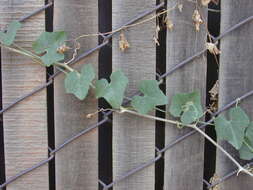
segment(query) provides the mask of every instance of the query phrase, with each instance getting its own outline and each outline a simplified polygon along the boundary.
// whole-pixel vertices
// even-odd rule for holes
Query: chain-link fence
[[[0,186],[1,189],[5,187],[22,176],[27,174],[40,167],[52,161],[57,153],[66,146],[74,141],[77,141],[79,137],[88,133],[95,128],[100,126],[105,123],[110,121],[109,117],[114,111],[103,111],[103,119],[96,123],[84,129],[84,130],[68,139],[64,140],[66,141],[54,149],[49,148],[49,157],[44,160],[8,179],[2,184]],[[116,184],[134,174],[140,171],[149,166],[154,164],[158,161],[163,157],[163,153],[172,148],[180,142],[187,139],[187,138],[196,133],[197,132],[193,130],[183,135],[176,137],[175,140],[166,145],[163,149],[156,148],[156,156],[152,159],[145,163],[129,171],[120,177],[113,180],[110,184],[106,184],[100,180],[98,182],[104,189],[108,189],[112,187]],[[103,43],[100,44],[86,52],[83,53],[73,61],[69,64],[74,64],[88,56],[94,52],[99,51],[102,47],[106,46],[111,38],[125,27],[162,8],[165,5],[162,3],[153,8],[142,13],[136,16],[127,22],[122,25],[112,33],[108,35],[100,35],[104,38]],[[7,111],[27,98],[34,95],[38,92],[47,88],[48,86],[53,85],[54,79],[62,72],[57,71],[51,76],[50,76],[48,81],[34,89],[33,91],[21,97],[1,110],[0,114],[3,114]],[[178,69],[191,62],[191,61],[205,53],[208,49],[203,49],[180,63],[171,68],[165,73],[161,75],[158,75],[158,80],[162,80],[171,74]],[[231,32],[237,29],[252,20],[253,20],[253,16],[250,16],[237,24],[228,29],[217,37],[213,37],[213,41],[216,42]],[[242,100],[247,98],[253,94],[253,89],[239,97],[238,97],[233,101],[221,108],[215,113],[212,114],[215,116],[226,110],[237,103],[239,99]],[[203,178],[203,182],[209,190],[211,189],[224,181],[237,174],[238,170],[235,170],[222,177],[216,182],[212,184]],[[19,19],[20,22],[25,22],[29,18],[39,13],[52,6],[52,2],[46,5],[26,16]],[[199,128],[203,129],[214,121],[211,119],[204,124],[199,126]],[[125,105],[129,103],[129,100],[125,100],[123,104]],[[245,167],[253,165],[251,161]],[[135,95],[140,93],[136,92]]]

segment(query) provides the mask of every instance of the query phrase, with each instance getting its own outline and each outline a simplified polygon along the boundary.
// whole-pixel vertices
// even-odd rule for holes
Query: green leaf
[[[108,83],[106,79],[100,79],[102,80],[98,80],[95,85],[95,90],[96,88],[95,92],[96,90],[95,94],[96,92],[96,97],[99,98],[99,97],[103,97],[104,95],[105,90],[108,85]]]
[[[116,109],[120,108],[121,105],[123,101],[125,89],[126,89],[128,82],[128,78],[120,71],[115,71],[117,72],[113,72],[110,77],[111,81],[109,84],[108,81],[104,79],[98,80],[95,85],[95,91],[97,99],[102,97],[105,98],[110,105],[114,108]]]
[[[239,151],[240,157],[241,159],[245,160],[249,160],[253,159],[253,144],[246,138],[245,137],[244,142],[242,146]],[[245,143],[246,141],[247,145]]]
[[[64,59],[64,54],[58,53],[57,50],[56,52],[54,47],[53,47],[52,47],[48,49],[46,54],[41,57],[42,62],[46,65],[44,66],[50,66],[54,63],[60,61]]]
[[[81,100],[85,99],[85,98],[87,95],[92,81],[95,77],[95,73],[93,68],[92,65],[88,64],[86,65],[84,65],[81,70],[81,74],[76,71],[71,72],[67,74],[64,83],[65,81],[65,88],[67,93],[71,93]]]
[[[250,140],[253,144],[253,122],[250,122],[250,123],[247,129],[246,130],[245,136],[249,139],[250,139]]]
[[[251,122],[246,130],[244,140],[244,142],[242,146],[239,151],[240,155],[240,158],[245,160],[249,160],[253,159],[253,122]]]
[[[180,93],[173,96],[170,108],[169,107],[169,112],[175,117],[180,117],[181,122],[185,124],[189,124],[197,120],[202,116],[203,112],[201,105],[201,97],[199,92],[193,92],[191,93]]]
[[[155,80],[144,80],[140,82],[139,89],[144,95],[145,96],[134,96],[131,103],[134,109],[138,111],[138,112],[142,114],[146,114],[147,113],[153,109],[158,105],[164,105],[168,103],[168,99],[160,89],[159,87],[159,83]]]
[[[64,31],[61,31],[57,32],[43,32],[39,37],[33,44],[33,48],[34,50],[37,54],[46,53],[41,58],[43,62],[46,66],[50,66],[56,62],[62,61],[64,58],[64,54],[58,52],[57,49],[64,44],[67,38],[66,34]]]
[[[241,147],[243,143],[245,130],[249,124],[249,119],[246,113],[239,107],[237,107],[230,109],[229,114],[229,116],[230,120],[228,122],[224,116],[220,116],[216,118],[215,117],[214,124],[215,122],[215,127],[218,139],[222,139],[226,140],[237,149],[239,150]]]
[[[14,42],[16,35],[17,32],[21,27],[22,26],[20,22],[16,21],[12,21],[8,27],[7,32],[4,32],[0,31],[0,42],[4,44],[5,45],[9,46]]]
[[[33,44],[33,46],[32,46],[34,50],[37,54],[43,53],[47,50],[53,47],[55,48],[55,47],[57,48],[64,44],[67,38],[66,33],[63,31],[60,31],[56,32],[43,32],[39,37]]]

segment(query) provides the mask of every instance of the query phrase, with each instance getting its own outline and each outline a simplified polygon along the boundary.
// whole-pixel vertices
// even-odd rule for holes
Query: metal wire
[[[54,158],[55,154],[67,145],[77,139],[81,136],[109,121],[108,116],[114,112],[110,111],[108,112],[104,112],[104,118],[100,121],[83,130],[79,133],[68,139],[62,144],[57,147],[53,150],[50,149],[50,154],[49,158],[45,159],[31,167],[6,180],[7,181],[0,186],[1,189],[11,183],[20,177],[48,163]],[[113,181],[107,185],[99,179],[99,183],[103,186],[104,190],[110,188],[114,185],[134,174],[155,163],[162,158],[162,153],[163,153],[178,143],[190,136],[196,133],[196,131],[190,131],[184,135],[177,138],[169,144],[160,150],[156,149],[157,153],[156,157],[141,165],[129,171],[123,175]],[[36,88],[31,92],[19,98],[11,104],[5,108],[0,111],[0,114],[2,114],[23,100],[29,97],[45,88],[53,83],[53,79],[60,74],[59,70],[50,77],[48,82],[41,85]],[[170,69],[165,73],[163,75],[159,76],[159,80],[164,78],[171,74],[176,70],[180,68],[202,54],[207,50],[203,49]],[[108,40],[115,34],[120,31],[118,31],[104,37],[105,41],[94,48],[93,48],[82,54],[70,64],[73,64],[79,61],[108,44]],[[138,15],[131,20],[124,24],[119,27],[119,29],[123,27],[133,23],[142,18],[150,14],[164,6],[164,2],[155,7]],[[215,38],[215,42],[220,39],[236,29],[247,23],[253,19],[253,15],[243,20],[237,24],[233,26],[220,35],[219,37]],[[252,95],[253,95],[253,90],[251,90],[236,99],[223,107],[220,110],[213,114],[213,116],[217,115],[222,112],[229,108],[237,103],[238,99],[242,100]],[[203,179],[203,183],[207,185],[208,188],[211,188],[215,186],[229,178],[237,173],[237,170],[234,170],[220,179],[217,183],[211,184]],[[46,5],[26,16],[18,20],[22,22],[34,15],[39,13],[52,5],[52,2]],[[214,120],[212,119],[205,124],[200,126],[200,128],[204,128]],[[130,101],[128,99],[123,102],[126,104]],[[253,163],[250,163],[251,166]],[[136,93],[139,94],[139,92]]]
[[[0,184],[0,189],[1,189],[14,181],[24,175],[42,166],[46,164],[54,158],[54,155],[50,156],[49,158],[45,159],[38,163],[33,166],[32,167],[25,170],[12,177],[10,177],[10,178],[6,180],[6,182],[1,185]]]
[[[23,22],[35,15],[36,15],[41,12],[52,6],[54,4],[51,2],[34,11],[29,14],[24,16],[25,17],[22,17],[17,21],[22,22]]]
[[[208,189],[210,189],[230,178],[238,173],[238,169],[237,169],[235,170],[234,170],[229,173],[221,178],[216,182],[211,184],[212,183],[210,183],[204,179],[203,180],[204,184],[206,185]],[[245,167],[249,167],[253,166],[253,162],[251,162],[245,165],[243,166]]]

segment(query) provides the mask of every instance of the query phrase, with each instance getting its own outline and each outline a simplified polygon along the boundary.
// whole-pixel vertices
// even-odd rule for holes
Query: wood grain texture
[[[253,38],[253,22],[250,22],[229,34],[221,40],[221,50],[219,79],[220,83],[219,96],[219,106],[221,107],[246,92],[252,89],[252,78],[253,66],[252,62],[253,56],[252,51],[253,51],[251,38]],[[225,32],[224,31],[240,21],[252,15],[253,4],[251,0],[243,0],[239,1],[235,0],[223,0],[221,3],[221,32]],[[251,189],[253,185],[253,179],[242,174],[237,177],[235,175],[233,178],[226,181],[220,185],[221,190]],[[217,156],[216,169],[218,176],[222,177],[234,169],[236,169],[235,165],[222,153],[218,151]],[[244,108],[252,121],[253,115],[252,105],[251,103],[253,99],[252,96],[241,103],[240,106]],[[221,145],[239,160],[238,153],[234,148],[221,140]],[[242,164],[246,162],[241,161]]]
[[[98,133],[96,129],[82,136],[67,146],[56,154],[56,189],[62,189],[77,190],[81,189],[90,190],[98,189]],[[91,94],[83,101],[78,100],[73,94],[66,94],[64,87],[64,76],[62,73],[55,81],[55,129],[56,147],[67,139],[76,134],[90,125],[97,122],[97,117],[88,120],[85,115],[97,111],[97,101],[94,97],[94,94]],[[55,0],[54,15],[54,30],[63,30],[67,32],[69,40],[82,34],[95,33],[98,31],[98,8],[97,1],[91,0]],[[96,37],[91,37],[80,41],[81,46],[80,53],[96,46],[98,41]],[[97,54],[93,54],[93,55],[77,63],[74,68],[79,69],[86,63],[92,63],[94,68],[97,69]]]
[[[114,180],[121,176],[128,171],[146,162],[152,158],[154,158],[155,152],[155,122],[145,119],[139,117],[135,117],[131,115],[120,115],[114,114],[113,121],[113,176]],[[126,95],[129,96],[136,92],[138,84],[142,79],[155,79],[156,53],[155,43],[152,40],[155,30],[155,21],[147,24],[137,26],[131,29],[125,30],[124,33],[131,47],[124,52],[120,52],[118,43],[119,39],[117,35],[113,40],[112,60],[113,66],[113,71],[121,70],[129,77],[129,86],[128,84]],[[144,0],[112,0],[112,24],[114,28],[124,23],[136,15],[155,6],[156,1]],[[114,188],[114,190],[137,190],[142,189],[149,190],[154,189],[154,164],[138,173],[118,183]]]
[[[48,149],[47,136],[47,121],[46,98],[46,91],[44,90],[23,101],[5,113],[3,117],[6,167],[6,174],[8,178],[16,174],[21,171],[30,167],[43,159],[47,158]],[[6,50],[2,49],[2,63],[3,107],[5,107],[21,96],[30,92],[36,87],[44,82],[45,82],[46,76],[45,68],[34,63],[28,58],[10,52]],[[0,19],[1,29],[5,28],[8,23],[30,13],[32,11],[39,8],[44,5],[44,0],[18,0],[14,1],[2,0],[0,2]],[[35,189],[42,190],[48,189],[48,166],[46,165],[12,182],[7,188],[9,190],[31,190]],[[22,47],[30,49],[32,43],[40,34],[45,28],[45,18],[44,13],[42,13],[29,19],[24,23],[23,27],[18,33],[16,43]]]
[[[164,189],[169,190],[198,190],[202,189],[203,168],[204,162],[204,139],[199,134],[195,134],[165,152],[165,158]],[[177,9],[170,12],[167,16],[174,22],[174,27],[173,31],[167,31],[167,70],[168,70],[177,64],[201,50],[205,47],[206,33],[205,27],[202,25],[199,32],[196,32],[192,19],[192,15],[196,5],[190,2],[184,1],[183,6],[183,11],[181,12]],[[205,95],[206,73],[206,56],[204,55],[195,59],[190,63],[174,72],[173,74],[167,77],[166,90],[170,101],[175,93],[186,93],[198,90],[201,92],[202,98],[202,105],[205,105]],[[177,138],[177,137],[182,135],[189,131],[188,129],[179,129],[172,125],[166,123],[165,134],[165,145],[168,144]],[[169,8],[175,5],[177,1],[173,0],[168,2],[168,8]],[[205,10],[200,8],[200,12],[206,21]]]

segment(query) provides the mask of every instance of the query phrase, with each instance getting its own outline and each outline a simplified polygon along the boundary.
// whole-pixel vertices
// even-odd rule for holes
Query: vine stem
[[[166,119],[153,116],[145,114],[143,114],[127,109],[123,107],[121,107],[119,113],[130,113],[130,114],[146,118],[154,120],[156,120],[172,124],[177,125],[185,126],[188,127],[192,127],[192,125],[190,125],[184,124],[178,121],[170,120]]]
[[[251,152],[253,152],[253,149],[251,145],[249,145],[244,139],[243,143],[248,147]]]
[[[237,162],[225,149],[216,142],[203,131],[194,124],[195,125],[190,125],[189,127],[193,128],[195,130],[205,137],[208,140],[214,145],[228,157],[238,168],[238,175],[241,172],[243,172],[251,176],[253,176],[253,174],[246,169]]]
[[[20,46],[15,43],[12,44],[12,45],[17,48],[23,52],[24,52],[39,60],[41,59],[40,56],[39,56],[24,48]]]
[[[30,58],[37,63],[43,66],[44,66],[44,65],[41,60],[41,58],[35,54],[34,54],[31,52],[21,47],[16,44],[14,44],[12,45],[16,47],[15,48],[11,47],[1,44],[0,45],[0,46],[4,48],[9,50],[10,51],[26,56]],[[66,74],[68,74],[61,69],[58,67],[61,67],[71,72],[75,70],[73,69],[69,66],[67,64],[56,62],[55,64],[57,68]]]
[[[246,169],[237,162],[227,151],[210,137],[203,131],[194,124],[185,124],[177,121],[171,120],[166,119],[153,116],[145,114],[143,114],[121,107],[119,113],[128,113],[134,115],[135,115],[146,118],[154,120],[157,120],[172,124],[177,125],[179,125],[187,127],[192,128],[198,132],[202,135],[214,145],[228,157],[238,168],[238,172],[237,175],[241,172],[243,172],[251,176],[253,176],[253,174]]]
[[[37,57],[32,54],[31,54],[26,51],[25,51],[18,49],[3,45],[2,43],[0,46],[4,48],[9,50],[10,51],[23,55],[31,58],[37,63],[41,64],[42,66],[42,64],[38,59]]]
[[[75,70],[73,69],[69,66],[67,64],[56,62],[55,65],[62,67],[67,70],[71,72],[72,72]]]
[[[100,33],[84,34],[80,36],[79,36],[72,40],[76,41],[80,40],[82,38],[88,37],[101,36],[101,35],[103,36],[112,34],[120,31],[126,29],[134,27],[145,23],[151,21],[156,18],[167,13],[168,12],[174,10],[178,5],[178,3],[176,3],[173,7],[164,10],[159,13],[155,14],[155,15],[150,17],[150,18],[145,19],[136,23],[127,25],[111,31],[110,32]]]

